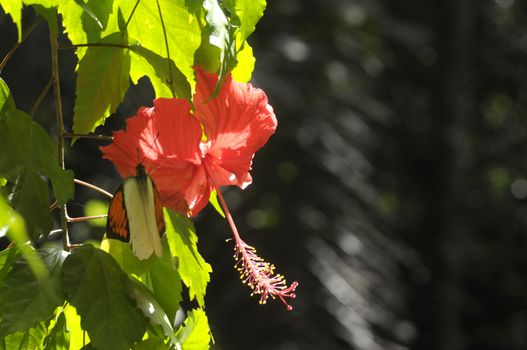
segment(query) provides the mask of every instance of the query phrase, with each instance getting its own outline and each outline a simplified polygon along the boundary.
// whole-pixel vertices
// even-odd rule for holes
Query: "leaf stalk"
[[[55,105],[55,110],[58,132],[57,138],[58,158],[59,166],[63,169],[65,169],[65,161],[64,138],[65,131],[64,130],[64,123],[61,98],[60,83],[58,57],[58,42],[56,37],[50,29],[51,56],[52,62],[52,75],[54,91]],[[70,246],[68,232],[68,217],[66,203],[60,206],[61,227],[63,234],[62,238],[64,250],[69,251]]]

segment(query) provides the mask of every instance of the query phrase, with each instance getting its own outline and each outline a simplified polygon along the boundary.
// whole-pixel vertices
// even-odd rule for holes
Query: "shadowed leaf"
[[[3,284],[0,288],[0,334],[5,335],[19,331],[25,331],[33,327],[43,321],[49,321],[53,316],[55,309],[59,306],[63,304],[64,300],[60,283],[61,269],[62,263],[64,259],[63,251],[58,249],[43,249],[38,252],[49,273],[49,277],[41,282],[39,282],[29,267],[27,261],[21,258],[14,262],[12,269],[6,277]]]
[[[133,343],[141,339],[145,331],[146,323],[141,311],[137,309],[134,302],[128,297],[126,287],[129,278],[122,272],[117,263],[108,253],[88,245],[85,245],[74,250],[72,254],[65,260],[63,268],[63,281],[64,291],[68,299],[80,315],[82,328],[88,331],[92,344],[98,349],[128,350]]]
[[[51,181],[54,194],[60,205],[64,204],[73,196],[73,173],[60,168],[58,164],[56,143],[39,124],[33,122],[27,114],[18,110],[9,110],[0,120],[0,138],[2,142],[2,157],[0,157],[0,175],[6,178],[14,185],[11,202],[13,206],[24,218],[31,237],[35,238],[42,234],[47,234],[51,225],[51,219],[49,211],[50,204],[47,180],[42,176],[47,176]]]
[[[190,220],[184,216],[168,210],[165,213],[166,229],[166,233],[171,252],[173,256],[178,258],[179,267],[178,270],[184,283],[189,287],[189,294],[191,299],[196,298],[200,306],[204,306],[204,297],[207,285],[210,280],[211,266],[202,258],[197,249],[197,237],[194,226]]]

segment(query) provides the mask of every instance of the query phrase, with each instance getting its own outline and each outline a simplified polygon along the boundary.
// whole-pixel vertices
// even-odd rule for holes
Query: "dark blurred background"
[[[200,249],[214,269],[207,297],[207,310],[218,349],[398,349],[456,350],[461,349],[527,349],[527,107],[527,3],[513,0],[438,0],[434,1],[344,0],[270,0],[265,15],[250,38],[257,60],[253,83],[265,90],[280,122],[277,132],[255,158],[252,184],[247,190],[228,189],[224,192],[243,237],[291,281],[300,281],[293,311],[287,312],[278,300],[261,307],[240,280],[233,266],[229,227],[210,207],[196,219]],[[11,88],[19,109],[29,110],[50,76],[49,40],[45,23],[24,42],[1,75]],[[75,170],[77,177],[113,191],[120,181],[110,162],[101,160],[97,141],[81,140],[68,150],[67,166]],[[108,133],[124,126],[125,117],[134,114],[139,106],[151,104],[153,93],[146,79],[129,91],[124,104],[99,132]],[[65,49],[61,54],[65,115],[71,126],[74,91],[74,53]],[[16,42],[16,31],[8,16],[0,15],[0,58]],[[72,215],[83,215],[91,199],[107,199],[79,187],[69,208]],[[82,223],[71,226],[74,241],[91,236],[100,238],[105,228]],[[53,101],[48,95],[35,118],[55,134],[49,115],[53,113]],[[32,9],[23,12],[25,29],[35,18]]]

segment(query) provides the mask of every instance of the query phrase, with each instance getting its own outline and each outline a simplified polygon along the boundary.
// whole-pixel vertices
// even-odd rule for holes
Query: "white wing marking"
[[[133,177],[129,178],[124,181],[124,194],[125,204],[128,216],[130,235],[130,243],[135,256],[142,260],[150,257],[154,252],[159,258],[162,254],[162,249],[159,232],[157,226],[155,211],[153,188],[150,176],[144,177]]]

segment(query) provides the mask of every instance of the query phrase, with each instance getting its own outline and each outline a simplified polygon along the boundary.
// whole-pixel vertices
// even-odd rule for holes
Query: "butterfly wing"
[[[130,177],[124,181],[125,205],[129,215],[130,241],[134,254],[140,259],[147,259],[154,253],[158,256],[162,256],[162,246],[161,246],[157,212],[158,212],[155,197],[155,191],[150,176],[142,176]]]
[[[120,240],[127,243],[130,239],[128,218],[125,204],[123,186],[121,185],[115,193],[113,198],[110,204],[108,213],[106,233],[108,238]]]

